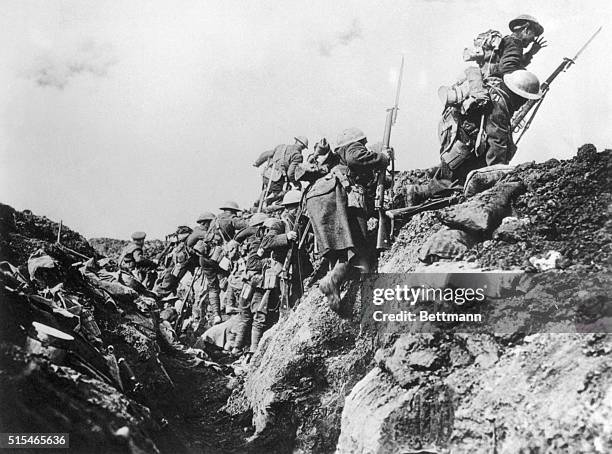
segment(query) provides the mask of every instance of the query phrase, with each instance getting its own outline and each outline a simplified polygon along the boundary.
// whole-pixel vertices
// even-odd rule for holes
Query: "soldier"
[[[450,87],[443,86],[437,91],[442,102],[447,106],[461,107],[461,114],[466,113],[472,103],[476,103],[478,108],[484,106],[488,101],[488,86],[500,84],[504,75],[520,69],[524,69],[530,64],[533,57],[542,48],[547,46],[546,42],[541,36],[544,29],[534,17],[527,15],[521,15],[509,22],[509,27],[513,34],[502,37],[499,32],[491,30],[480,34],[474,41],[476,48],[464,50],[464,60],[477,62],[478,67],[470,67],[466,69],[456,84]],[[531,45],[529,51],[523,51]]]
[[[152,288],[158,273],[155,272],[157,264],[144,256],[144,244],[147,233],[140,231],[132,232],[131,238],[131,242],[123,248],[120,258],[119,264],[122,269],[127,270],[140,282],[148,289]],[[127,261],[130,261],[130,267],[128,267]],[[132,257],[131,261],[128,257]]]
[[[141,231],[137,231],[132,233],[131,238],[131,242],[123,248],[119,262],[120,266],[123,266],[124,259],[127,254],[131,255],[135,263],[138,263],[144,259],[143,249],[144,247],[144,242],[146,237],[146,233]]]
[[[208,285],[208,296],[210,307],[213,317],[212,324],[214,325],[222,322],[220,310],[220,287],[218,275],[224,271],[219,267],[219,259],[218,255],[221,249],[211,230],[211,225],[216,219],[214,215],[210,212],[205,212],[199,216],[197,221],[198,226],[189,236],[186,240],[186,244],[187,248],[198,256],[198,260],[204,276],[206,277]]]
[[[233,201],[227,201],[220,206],[221,213],[217,217],[217,222],[218,230],[224,242],[227,242],[231,240],[235,237],[236,232],[248,226],[248,223],[237,215],[241,211],[237,203]]]
[[[266,151],[260,155],[253,165],[258,167],[266,163],[263,174],[262,193],[259,202],[259,210],[266,204],[281,199],[285,191],[286,184],[299,190],[300,186],[295,177],[295,172],[298,165],[303,162],[302,151],[308,148],[308,139],[303,136],[296,136],[294,145],[278,145],[272,150]]]
[[[282,220],[269,217],[263,224],[263,236],[257,253],[261,258],[263,267],[259,285],[255,286],[251,302],[251,310],[253,318],[251,333],[251,339],[249,351],[246,359],[246,363],[256,351],[260,340],[264,332],[277,322],[279,318],[280,298],[280,274],[288,251],[297,238],[297,233],[293,231],[285,232],[285,226]]]
[[[494,53],[490,62],[486,62],[482,72],[487,76],[491,76],[500,78],[519,69],[525,69],[531,62],[533,56],[541,50],[541,48],[546,47],[547,43],[542,36],[544,29],[542,25],[533,17],[529,15],[520,15],[509,22],[509,28],[513,33],[504,37],[501,41],[498,52]],[[531,48],[526,52],[523,51],[531,44]]]
[[[332,310],[340,311],[340,287],[355,267],[367,272],[371,269],[375,259],[374,249],[368,240],[367,223],[368,216],[373,210],[373,195],[376,184],[376,172],[385,170],[388,164],[388,158],[386,154],[368,150],[365,145],[367,141],[365,134],[357,128],[346,129],[339,137],[333,158],[339,160],[329,174],[317,180],[306,194],[307,208],[316,238],[319,251],[329,262],[331,269],[320,283],[320,289],[325,294]]]
[[[235,239],[240,243],[244,243],[246,247],[246,268],[243,280],[244,282],[239,301],[239,317],[236,330],[237,332],[232,351],[233,355],[239,355],[249,342],[248,336],[252,329],[253,317],[251,309],[251,303],[256,286],[261,286],[262,256],[257,252],[259,251],[263,234],[263,224],[268,217],[263,213],[256,213],[249,219],[249,226],[237,234]]]
[[[286,193],[282,201],[284,209],[281,213],[280,219],[285,223],[285,228],[289,235],[295,233],[296,238],[291,240],[291,251],[286,256],[281,275],[281,295],[283,299],[283,308],[289,307],[293,307],[301,297],[303,293],[303,280],[313,272],[313,268],[308,252],[312,250],[314,245],[314,238],[311,232],[311,225],[308,219],[300,209],[300,205],[302,201],[302,193],[296,190],[292,190]]]
[[[194,230],[187,226],[179,226],[174,234],[167,236],[169,243],[167,247],[157,259],[165,269],[162,275],[155,284],[153,291],[162,297],[166,297],[176,290],[178,284],[187,271],[195,269],[196,263],[187,249],[185,241]]]
[[[497,164],[508,164],[514,155],[516,148],[512,137],[511,120],[514,113],[529,99],[537,99],[541,98],[539,81],[534,74],[526,70],[518,70],[512,73],[504,75],[502,83],[497,87],[489,87],[491,101],[482,109],[477,109],[462,116],[447,119],[451,124],[443,128],[441,155],[441,164],[431,182],[425,185],[410,185],[405,188],[405,206],[417,205],[432,196],[444,196],[461,189],[468,173],[472,170]],[[481,115],[484,115],[484,127],[481,132],[478,125]],[[484,137],[478,145],[480,133]]]

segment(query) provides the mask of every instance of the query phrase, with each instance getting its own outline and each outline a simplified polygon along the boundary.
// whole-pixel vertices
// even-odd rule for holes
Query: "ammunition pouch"
[[[262,288],[265,290],[270,290],[280,288],[280,275],[282,271],[282,264],[275,260],[269,260],[267,266],[263,272],[263,279]]]
[[[249,301],[252,297],[254,292],[254,288],[251,284],[250,282],[244,282],[240,293],[240,300],[243,304]]]
[[[460,114],[457,108],[447,107],[444,111],[438,127],[438,134],[441,146],[440,153],[442,154],[449,151],[457,137],[460,119]]]
[[[474,156],[473,148],[467,145],[458,139],[456,139],[448,150],[442,152],[440,157],[443,162],[449,167],[451,171],[455,170],[465,162]]]

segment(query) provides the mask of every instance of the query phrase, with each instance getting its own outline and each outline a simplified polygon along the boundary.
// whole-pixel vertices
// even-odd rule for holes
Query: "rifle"
[[[452,195],[447,197],[430,200],[419,205],[409,207],[394,209],[386,211],[386,215],[391,219],[391,229],[394,229],[395,220],[414,216],[416,214],[427,211],[440,209],[454,204],[458,199],[457,195]]]
[[[590,38],[577,53],[573,58],[564,57],[561,63],[546,80],[541,86],[541,98],[534,100],[527,100],[516,114],[512,120],[511,127],[514,133],[521,131],[515,143],[518,143],[524,134],[529,128],[547,93],[548,93],[551,84],[557,76],[568,69],[575,62],[578,57],[597,35],[601,31],[602,27],[600,27]],[[532,114],[527,121],[523,123],[523,119],[533,110]]]
[[[289,292],[291,284],[293,255],[294,249],[297,249],[298,256],[297,260],[299,260],[299,250],[303,244],[303,240],[309,228],[310,220],[309,220],[305,230],[303,231],[301,236],[298,236],[298,240],[297,244],[293,244],[287,253],[280,275],[281,281],[281,305],[284,309],[289,307]],[[302,195],[302,199],[300,203],[299,208],[296,214],[294,227],[293,231],[299,234],[299,225],[304,209],[304,197],[307,191],[305,190]]]
[[[269,193],[272,184],[271,173],[268,178],[268,183],[266,187],[265,188],[262,184],[262,191],[259,202],[257,211],[255,212],[260,212],[262,211],[264,202]],[[271,163],[272,157],[269,157],[266,164],[266,169],[269,169]],[[264,176],[265,174],[265,169],[264,171]]]
[[[385,196],[385,191],[386,169],[381,169],[378,174],[378,178],[376,190],[375,203],[375,208],[378,212],[378,220],[377,243],[376,247],[378,251],[384,250],[389,248],[390,239],[387,228],[384,208]],[[396,121],[397,116],[401,84],[403,72],[404,60],[403,55],[401,63],[396,92],[395,105],[387,110],[387,114],[383,139],[382,148],[390,152],[391,164],[391,174],[394,181],[395,175],[395,166],[393,153],[391,152],[390,143],[391,130]],[[392,181],[392,192],[394,182]]]
[[[61,219],[58,227],[58,231],[56,240],[55,245],[64,251],[72,255],[85,261],[91,260],[91,258],[84,255],[66,246],[61,243],[61,234],[63,225],[63,221]]]
[[[175,323],[174,329],[178,336],[182,329],[182,323],[184,316],[186,307],[188,304],[188,300],[193,290],[196,280],[201,277],[201,267],[198,267],[194,272],[190,286],[187,293],[183,299],[183,303],[177,316]]]

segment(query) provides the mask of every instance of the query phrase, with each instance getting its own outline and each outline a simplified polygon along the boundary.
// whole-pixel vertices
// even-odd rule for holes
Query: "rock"
[[[335,453],[362,453],[381,454],[395,452],[411,452],[415,450],[426,453],[428,448],[437,451],[436,447],[445,445],[451,433],[453,416],[452,396],[448,388],[441,384],[413,387],[407,390],[399,386],[381,369],[375,368],[355,386],[347,398],[342,415],[342,430]]]
[[[579,147],[577,153],[577,157],[581,159],[588,158],[593,156],[597,153],[597,149],[594,145],[589,143],[590,144],[585,144]]]
[[[503,219],[501,224],[493,233],[493,239],[496,240],[503,241],[511,243],[521,241],[527,232],[531,224],[530,218],[524,218],[520,219],[512,216],[508,216]]]
[[[562,255],[557,251],[551,250],[544,254],[540,257],[536,256],[529,259],[530,263],[540,272],[549,270],[557,268],[559,264],[562,259]]]
[[[359,324],[343,319],[329,309],[324,297],[318,290],[313,289],[287,318],[282,320],[264,335],[257,352],[253,357],[242,387],[236,388],[228,403],[226,409],[249,407],[253,414],[252,423],[256,430],[248,446],[258,452],[333,452],[339,433],[341,413],[345,397],[356,382],[366,374],[374,355],[374,343],[367,337],[358,337]]]

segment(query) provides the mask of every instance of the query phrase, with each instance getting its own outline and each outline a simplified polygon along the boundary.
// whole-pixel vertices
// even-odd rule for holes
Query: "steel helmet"
[[[302,194],[302,192],[298,190],[289,190],[284,196],[281,203],[282,205],[287,206],[285,205],[297,204],[301,202]]]
[[[303,136],[296,136],[298,137],[294,137],[295,141],[301,144],[306,148],[308,148],[309,142],[307,137]]]
[[[538,78],[532,73],[526,70],[517,70],[509,74],[503,75],[503,80],[507,87],[514,93],[526,99],[537,99],[541,98],[540,85]]]
[[[529,22],[534,28],[535,33],[539,36],[539,35],[543,34],[544,30],[543,26],[539,23],[535,17],[523,14],[518,16],[509,22],[509,27],[511,31],[514,31],[514,28],[520,26],[524,22]]]
[[[219,208],[219,209],[224,210],[230,210],[237,211],[241,211],[238,204],[234,201],[225,201]]]
[[[188,234],[192,233],[193,229],[188,226],[178,226],[176,232],[177,235],[184,234]]]
[[[269,218],[263,223],[264,227],[279,233],[283,233],[285,229],[284,227],[284,223],[280,220],[275,218]]]
[[[357,128],[348,128],[343,131],[338,137],[336,147],[338,148],[361,140],[367,138],[364,132]]]
[[[144,240],[146,236],[146,233],[141,231],[135,231],[137,232],[133,232],[131,236],[132,240],[136,241],[139,240]]]
[[[263,225],[262,224],[268,219],[268,216],[264,213],[255,213],[249,220],[249,225],[250,227]]]
[[[210,221],[214,220],[215,219],[215,215],[211,212],[208,212],[208,211],[199,215],[198,219],[197,217],[197,222]]]

